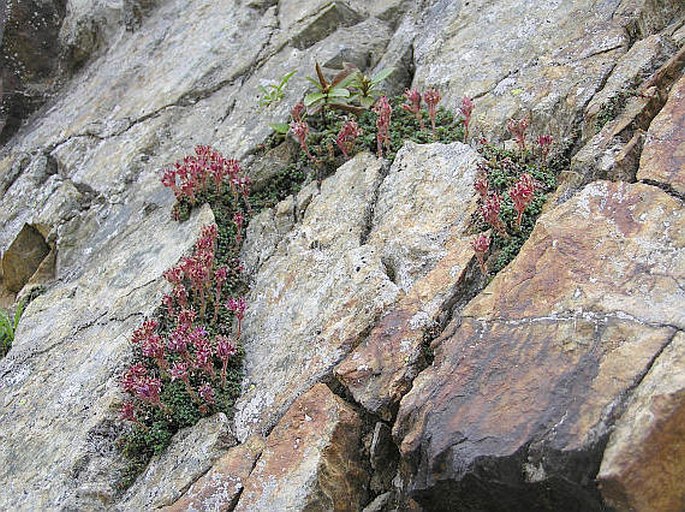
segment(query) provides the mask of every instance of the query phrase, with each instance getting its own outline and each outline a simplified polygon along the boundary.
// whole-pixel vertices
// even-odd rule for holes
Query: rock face
[[[231,433],[228,420],[224,414],[220,413],[212,417],[203,419],[195,426],[185,429],[177,434],[172,445],[168,447],[162,455],[152,460],[144,472],[127,492],[116,508],[121,511],[157,509],[175,502],[187,488],[201,476],[205,477],[208,470],[213,467],[214,461],[228,448],[235,446],[235,439]]]
[[[234,510],[242,512],[257,510],[315,510],[358,511],[364,501],[366,473],[362,469],[359,452],[361,429],[361,420],[351,407],[335,395],[324,384],[316,384],[312,389],[299,398],[282,418],[268,437],[265,447],[250,476],[246,481],[244,490]]]
[[[370,155],[359,155],[323,183],[320,194],[306,188],[292,203],[282,203],[277,210],[287,208],[291,217],[302,219],[296,228],[286,234],[258,269],[249,299],[252,305],[245,320],[246,370],[246,392],[237,404],[236,427],[240,438],[268,429],[295,397],[314,382],[327,375],[359,342],[378,317],[435,264],[435,260],[446,252],[447,241],[461,235],[475,207],[473,185],[478,155],[466,146],[456,143],[450,146],[437,144],[420,148],[409,145],[402,149],[386,177],[382,162]],[[419,358],[422,335],[432,324],[442,302],[449,301],[450,290],[432,290],[430,284],[423,284],[399,307],[412,308],[414,338],[396,350],[393,377],[407,384],[409,377],[395,375],[406,371],[411,374]],[[463,272],[472,254],[467,250],[458,260],[445,263],[443,273]],[[253,242],[256,250],[261,252],[279,229],[274,218],[271,229],[262,229],[262,238]],[[247,262],[258,260],[247,252]],[[341,195],[346,198],[343,205],[336,201]],[[445,282],[433,286],[451,287]]]
[[[258,436],[253,436],[244,443],[228,450],[223,456],[212,465],[211,469],[193,484],[183,497],[170,506],[160,509],[166,512],[185,512],[191,510],[214,511],[218,512],[233,509],[244,488],[244,483],[254,468],[254,464],[264,449],[265,445],[264,439]]]
[[[65,14],[64,1],[51,1],[29,0],[20,2],[7,1],[0,8],[0,120],[0,144],[4,144],[19,127],[22,121],[47,99],[52,91],[58,74],[59,48],[57,43],[59,29]]]
[[[685,435],[685,378],[682,370],[685,365],[685,336],[680,331],[659,356],[633,395],[626,411],[618,422],[605,451],[598,477],[603,494],[609,503],[618,510],[655,511],[680,510],[685,506],[685,493],[682,487],[682,476],[685,472],[685,457],[682,440]]]
[[[666,104],[655,119],[647,134],[647,139],[642,154],[638,179],[667,185],[680,194],[685,194],[685,75],[673,86]]]
[[[518,258],[466,307],[461,316],[435,343],[435,363],[415,379],[412,390],[403,398],[394,432],[404,457],[414,464],[413,496],[429,510],[529,510],[541,506],[546,510],[602,510],[602,502],[593,482],[612,423],[623,410],[626,395],[641,381],[653,361],[685,324],[681,306],[683,293],[677,283],[685,277],[685,239],[681,236],[685,220],[681,203],[653,186],[594,182],[566,203],[541,218]]]
[[[677,510],[682,508],[682,351],[684,270],[682,140],[685,51],[685,3],[675,0],[553,1],[259,0],[77,0],[0,3],[1,76],[0,225],[0,305],[42,292],[25,310],[12,350],[0,364],[0,510],[127,510],[166,507],[170,510],[466,510]],[[180,435],[127,492],[117,490],[117,475],[126,469],[113,443],[121,429],[115,410],[121,398],[117,380],[130,355],[127,339],[143,317],[152,314],[165,287],[160,274],[191,247],[201,226],[214,220],[206,208],[181,225],[168,219],[172,196],[159,185],[158,170],[204,143],[252,168],[264,187],[272,173],[269,157],[255,158],[256,149],[307,90],[317,61],[329,76],[349,61],[367,72],[393,66],[388,91],[439,86],[443,105],[455,111],[465,94],[476,99],[471,144],[482,134],[506,140],[506,119],[529,117],[532,136],[550,132],[571,164],[560,176],[561,187],[518,257],[486,287],[473,257],[476,151],[464,144],[405,145],[392,165],[366,153],[357,156],[320,184],[313,183],[252,219],[242,256],[252,284],[244,333],[246,377],[234,418],[213,417]],[[258,86],[273,83],[295,69],[281,101],[258,110]],[[49,97],[47,105],[17,131],[27,114]]]

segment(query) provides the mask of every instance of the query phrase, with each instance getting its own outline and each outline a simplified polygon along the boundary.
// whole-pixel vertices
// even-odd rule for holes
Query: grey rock
[[[116,510],[149,510],[172,504],[179,498],[186,489],[209,469],[214,461],[225,451],[236,444],[235,439],[230,431],[229,421],[224,414],[220,413],[211,417],[202,419],[195,426],[186,428],[175,435],[171,445],[159,456],[155,457],[118,504]]]
[[[383,272],[379,256],[374,248],[362,245],[374,197],[383,175],[383,162],[368,154],[360,154],[340,168],[335,175],[323,181],[320,193],[313,196],[300,224],[283,238],[273,253],[261,266],[256,274],[248,299],[250,306],[245,320],[243,341],[246,349],[246,377],[243,394],[236,405],[236,434],[241,440],[256,432],[267,432],[297,396],[330,371],[356,342],[358,337],[384,308],[396,299],[398,291]]]

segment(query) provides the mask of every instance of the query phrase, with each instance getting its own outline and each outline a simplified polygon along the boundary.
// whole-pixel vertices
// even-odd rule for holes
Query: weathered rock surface
[[[22,121],[47,99],[53,91],[58,74],[59,55],[58,34],[60,26],[65,15],[64,1],[53,1],[27,0],[2,2],[0,13],[0,144],[4,144],[19,127]]]
[[[476,204],[473,190],[478,154],[467,146],[457,143],[450,145],[404,146],[386,177],[382,162],[370,155],[357,156],[324,182],[319,195],[306,188],[295,200],[282,202],[272,214],[263,214],[257,225],[264,238],[250,243],[259,256],[247,254],[248,268],[263,260],[256,273],[249,300],[252,305],[245,322],[246,369],[246,392],[237,405],[236,429],[241,439],[255,432],[265,432],[301,392],[331,371],[363,338],[381,315],[410,289],[397,311],[383,320],[408,331],[407,336],[394,338],[393,362],[371,359],[385,348],[368,341],[371,353],[353,358],[351,367],[368,366],[369,372],[388,363],[388,374],[367,384],[369,408],[374,390],[389,394],[373,410],[389,406],[410,383],[421,356],[421,343],[424,332],[433,327],[442,306],[449,302],[472,255],[466,240],[458,250],[447,246],[464,233]],[[281,240],[277,223],[283,211],[302,221]],[[453,252],[442,264],[442,268],[413,289],[412,284],[427,275],[447,251]],[[270,241],[279,244],[273,249],[266,250]],[[358,375],[348,380],[362,384]],[[294,206],[305,203],[306,209]]]
[[[559,139],[573,135],[576,116],[583,113],[586,105],[601,88],[619,59],[629,49],[631,33],[645,37],[660,30],[684,12],[683,3],[669,0],[653,2],[644,0],[602,3],[598,5],[590,1],[558,2],[539,2],[523,6],[516,0],[494,2],[434,2],[421,13],[413,41],[416,69],[414,84],[420,86],[434,84],[444,91],[444,103],[456,110],[463,95],[477,98],[477,129],[487,133],[503,133],[504,122],[511,117],[531,116],[538,132],[551,132]]]
[[[685,506],[685,491],[682,484],[682,478],[685,473],[685,384],[685,335],[680,331],[659,356],[633,395],[626,411],[617,423],[616,429],[611,435],[598,476],[602,492],[608,502],[618,510],[665,512],[673,510],[682,510]]]
[[[141,202],[115,206],[98,230],[81,244],[81,265],[76,276],[62,275],[64,280],[33,301],[25,311],[11,351],[0,363],[0,445],[0,481],[7,492],[0,493],[0,508],[7,510],[103,509],[111,506],[114,493],[115,475],[122,463],[113,443],[121,427],[110,410],[119,400],[118,376],[129,356],[128,337],[144,316],[152,315],[165,287],[161,274],[192,246],[202,225],[214,222],[211,210],[203,209],[189,221],[180,225],[172,221],[166,208],[147,210]]]
[[[181,512],[194,511],[219,512],[233,509],[244,488],[244,482],[253,470],[256,461],[264,449],[265,445],[264,439],[258,436],[253,436],[244,443],[228,450],[225,454],[212,465],[211,469],[195,482],[181,498],[172,505],[160,509],[166,512]]]
[[[604,89],[593,98],[585,113],[584,131],[589,140],[572,158],[570,170],[562,172],[557,197],[565,198],[592,181],[600,179],[631,182],[636,180],[647,129],[666,102],[671,85],[680,77],[685,66],[685,47],[679,50],[653,73],[654,66],[663,60],[670,45],[665,46],[658,35],[636,44],[617,64]],[[654,126],[663,126],[660,119]],[[639,84],[632,88],[625,84]],[[598,133],[592,136],[592,131],[598,129]],[[621,77],[626,78],[627,82],[621,82]]]
[[[516,260],[467,306],[462,315],[435,343],[435,364],[416,378],[411,391],[402,400],[394,433],[403,454],[413,465],[412,495],[430,510],[602,510],[602,500],[593,482],[611,426],[624,407],[625,396],[640,382],[652,362],[685,324],[680,283],[685,276],[685,218],[681,203],[655,187],[595,182],[566,203],[542,217]]]
[[[462,313],[462,307],[480,285],[466,234],[473,207],[472,184],[475,154],[463,146],[407,147],[389,171],[371,155],[359,157],[317,188],[315,183],[252,221],[244,256],[255,283],[246,327],[247,381],[235,422],[242,445],[227,450],[173,507],[226,510],[238,499],[291,500],[294,509],[330,507],[324,496],[353,496],[353,511],[366,507],[365,488],[378,495],[368,510],[396,507],[419,510],[407,493],[436,510],[458,503],[464,510],[601,508],[601,496],[593,484],[611,428],[629,404],[603,461],[604,495],[619,507],[637,507],[659,487],[664,508],[683,499],[668,479],[683,472],[677,461],[659,456],[678,432],[678,384],[666,391],[650,384],[679,368],[673,333],[682,329],[682,184],[669,161],[679,156],[680,82],[660,116],[671,84],[682,77],[685,3],[674,0],[629,0],[526,3],[514,0],[467,2],[232,0],[71,0],[67,2],[7,2],[0,4],[0,20],[22,7],[24,48],[3,70],[3,101],[45,99],[61,73],[78,73],[43,110],[10,140],[0,154],[0,253],[4,257],[28,224],[38,230],[50,250],[26,285],[42,283],[47,291],[27,308],[10,355],[0,363],[0,509],[12,510],[89,510],[127,508],[114,494],[114,475],[123,465],[112,444],[121,428],[111,407],[119,401],[117,378],[129,355],[127,339],[142,317],[152,312],[164,287],[159,275],[193,243],[199,227],[213,219],[207,210],[180,226],[167,219],[172,196],[160,187],[156,171],[200,143],[212,145],[249,166],[256,148],[306,91],[317,60],[330,76],[348,60],[364,69],[395,67],[387,84],[392,93],[433,84],[441,88],[446,106],[455,109],[464,94],[476,97],[474,133],[504,134],[503,121],[512,116],[531,115],[534,134],[551,132],[569,152],[585,144],[571,171],[581,177],[562,192],[566,203],[549,213],[519,259]],[[172,503],[221,451],[201,451],[189,435],[172,459],[194,459],[192,472],[166,479],[162,462],[126,496],[135,508]],[[357,450],[361,433],[358,414],[315,382],[323,380],[360,403],[370,474],[355,480],[342,475],[347,464],[326,448],[312,451],[309,462],[291,457],[295,433],[305,432],[313,445]],[[282,102],[257,110],[257,88],[295,70]],[[620,95],[640,87],[594,139],[590,129]],[[402,396],[413,385],[394,430],[405,457],[396,472],[397,454],[386,434]],[[459,318],[434,343],[436,362],[411,382],[426,363],[423,349],[455,312]],[[663,479],[641,477],[642,490],[627,475],[637,463],[657,470]],[[297,410],[298,396],[322,414],[314,430]],[[58,11],[44,26],[32,25],[34,4]],[[598,178],[633,181],[636,175],[648,185],[593,184],[580,194],[577,189]],[[12,300],[33,266],[9,290],[0,282],[0,302]],[[253,432],[271,432],[261,466],[251,469],[262,448]],[[308,498],[298,492],[306,475],[315,475],[325,492],[314,484]],[[279,494],[271,493],[264,468],[278,470]],[[630,455],[631,430],[646,446]],[[646,424],[644,407],[665,407]],[[4,42],[12,27],[3,23],[0,34]],[[19,83],[19,96],[7,95]]]
[[[351,407],[335,395],[323,384],[317,384],[295,402],[269,435],[265,447],[250,476],[245,482],[243,492],[234,510],[238,512],[277,510],[311,510],[351,512],[360,510],[365,498],[367,476],[362,468],[360,458],[361,419]]]
[[[231,433],[228,420],[224,414],[219,413],[179,432],[174,438],[172,444],[159,456],[154,458],[118,504],[117,509],[122,511],[137,510],[150,510],[174,503],[187,488],[200,477],[206,474],[216,459],[227,449],[235,445],[235,439]]]
[[[241,440],[256,432],[266,433],[291,404],[295,398],[324,376],[358,343],[359,337],[382,311],[398,297],[398,290],[384,272],[380,257],[375,248],[363,245],[374,199],[383,176],[383,163],[371,155],[363,153],[341,167],[336,174],[323,182],[320,193],[313,196],[297,228],[290,232],[261,266],[254,279],[248,299],[251,305],[244,322],[244,341],[246,349],[246,391],[237,403],[236,432]]]
[[[653,121],[647,133],[647,137],[640,161],[640,170],[636,178],[642,180],[647,180],[668,186],[680,194],[685,195],[685,75],[683,75],[677,83],[673,86],[666,104]]]

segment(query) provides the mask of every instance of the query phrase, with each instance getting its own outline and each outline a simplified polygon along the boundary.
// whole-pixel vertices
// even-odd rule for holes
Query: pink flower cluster
[[[507,128],[514,138],[515,141],[521,151],[525,151],[526,147],[526,132],[529,126],[529,121],[527,118],[523,118],[519,120],[509,119],[507,122]]]
[[[406,89],[404,95],[406,99],[406,103],[402,105],[402,109],[413,114],[419,123],[421,131],[425,128],[422,117],[421,103],[422,99],[426,104],[434,133],[436,125],[437,106],[442,97],[440,91],[433,87],[429,87],[422,95],[417,89]]]
[[[535,191],[537,187],[537,182],[528,174],[522,174],[516,184],[510,189],[508,193],[514,204],[514,208],[517,212],[517,226],[520,228],[523,213],[527,207],[533,200]]]
[[[228,184],[235,198],[241,195],[246,198],[249,194],[250,179],[242,173],[240,165],[237,160],[225,158],[220,152],[206,145],[197,145],[195,149],[195,154],[186,156],[182,160],[175,162],[173,166],[163,170],[162,184],[172,190],[178,202],[185,199],[192,204],[196,204],[199,194],[208,192],[211,185],[217,194],[223,194],[224,185]]]
[[[487,275],[487,271],[484,260],[484,256],[489,249],[491,240],[489,235],[484,233],[480,233],[472,242],[472,248],[473,248],[482,273],[483,275]]]
[[[414,115],[418,122],[421,130],[425,130],[425,127],[422,116],[421,105],[422,97],[420,93],[417,89],[405,89],[404,95],[406,99],[406,103],[401,106],[402,109]]]
[[[244,298],[224,297],[228,279],[237,279],[241,269],[237,263],[231,266],[217,266],[216,261],[216,251],[218,232],[216,224],[203,227],[191,255],[182,258],[179,264],[165,271],[164,277],[172,285],[172,292],[164,296],[162,301],[167,311],[167,329],[162,330],[157,320],[145,320],[141,326],[134,331],[131,340],[139,360],[126,371],[121,381],[122,389],[131,397],[122,405],[121,417],[143,427],[138,413],[144,412],[146,407],[158,408],[166,414],[174,414],[162,397],[165,384],[176,381],[182,381],[187,393],[197,405],[201,413],[206,414],[214,404],[217,386],[225,386],[228,362],[237,354],[237,344],[232,337],[219,334],[213,336],[209,334],[209,326],[217,326],[220,308],[231,312],[237,323],[236,340],[240,337],[242,323],[245,315],[246,305]],[[214,311],[210,318],[206,311],[208,304],[213,304]]]
[[[343,125],[336,138],[336,143],[346,159],[350,157],[349,153],[353,150],[356,140],[362,133],[360,128],[355,120],[348,120]]]
[[[431,119],[432,129],[434,133],[436,128],[435,122],[437,111],[437,106],[441,99],[441,93],[435,88],[431,87],[424,93],[423,98],[428,108],[429,118]]]
[[[392,108],[388,99],[386,96],[381,96],[376,102],[372,110],[377,114],[376,126],[377,128],[377,148],[378,156],[382,158],[383,152],[383,146],[390,147],[390,141],[389,132],[391,120]]]

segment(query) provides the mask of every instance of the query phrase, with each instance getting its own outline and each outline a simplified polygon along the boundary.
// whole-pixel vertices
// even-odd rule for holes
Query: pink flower
[[[130,367],[121,379],[121,383],[122,387],[126,392],[133,393],[136,387],[138,382],[143,378],[147,376],[148,372],[147,368],[141,363],[136,363]]]
[[[309,134],[309,126],[306,121],[301,121],[293,120],[290,124],[290,129],[293,134],[299,143],[301,148],[305,153],[310,160],[315,161],[314,157],[310,154],[307,142],[307,138]]]
[[[233,356],[237,353],[237,348],[230,339],[226,336],[220,335],[215,336],[215,341],[217,345],[217,354],[222,361],[228,359]]]
[[[349,158],[349,153],[353,148],[356,140],[362,132],[355,120],[349,120],[345,122],[337,136],[336,143],[342,152],[345,158]]]
[[[221,378],[222,386],[225,386],[226,382],[226,372],[229,359],[237,353],[237,348],[229,338],[223,335],[219,335],[215,337],[217,349],[217,354],[222,361]]]
[[[405,89],[404,95],[407,101],[408,102],[401,106],[403,110],[413,114],[419,123],[421,130],[425,129],[421,113],[421,95],[418,90],[414,89],[410,90],[409,89]]]
[[[479,195],[484,199],[487,198],[489,188],[489,184],[487,178],[478,178],[474,183],[474,187]]]
[[[469,128],[471,118],[474,107],[473,101],[466,96],[462,98],[461,104],[460,111],[464,119],[464,142],[466,142],[468,138]]]
[[[126,421],[130,421],[136,423],[138,422],[135,412],[135,405],[131,402],[124,402],[120,409],[120,415],[122,419]]]
[[[494,193],[486,198],[481,206],[481,215],[485,221],[498,231],[498,233],[504,237],[508,236],[504,225],[499,216],[501,207],[501,199],[497,193]]]
[[[169,334],[167,342],[167,346],[170,351],[180,354],[186,353],[188,344],[187,329],[182,327],[177,326],[173,331]]]
[[[142,377],[137,383],[134,389],[134,395],[142,401],[158,407],[166,412],[169,412],[168,408],[161,402],[160,395],[162,387],[160,379],[151,377]]]
[[[243,296],[238,298],[230,298],[227,302],[226,307],[235,314],[236,318],[240,320],[244,319],[244,315],[246,308],[246,302]]]
[[[490,246],[490,239],[489,235],[482,233],[472,241],[472,245],[482,273],[485,275],[487,274],[487,269],[486,269],[483,257],[488,250]]]
[[[383,155],[383,146],[389,147],[390,143],[389,132],[391,120],[392,108],[386,96],[382,96],[377,101],[372,110],[377,114],[376,126],[377,128],[377,149],[378,155],[381,159]]]
[[[555,139],[550,135],[540,135],[537,140],[537,143],[541,153],[542,161],[545,162],[550,149]]]
[[[215,394],[213,389],[209,383],[205,383],[198,388],[198,394],[207,404],[212,405],[215,403]]]
[[[526,136],[526,132],[529,125],[529,122],[527,118],[524,118],[519,120],[509,119],[507,122],[507,128],[514,138],[520,150],[523,151],[526,149],[525,140]]]
[[[435,122],[437,111],[437,106],[441,99],[441,93],[435,88],[431,87],[424,93],[423,98],[428,107],[429,117],[430,117],[433,131],[435,131]]]
[[[509,195],[514,204],[514,208],[517,212],[517,226],[520,227],[523,214],[528,205],[532,202],[536,188],[536,182],[528,173],[521,175],[521,176],[516,184],[509,190]]]
[[[301,122],[302,120],[302,115],[305,111],[305,106],[303,102],[297,102],[293,107],[291,111],[291,116],[293,120],[297,122]]]
[[[132,344],[139,344],[139,343],[153,334],[158,326],[158,321],[151,319],[146,319],[140,327],[134,331],[131,340]]]
[[[189,379],[189,365],[185,362],[177,362],[170,368],[169,373],[171,377],[171,381],[180,380],[186,383]]]

